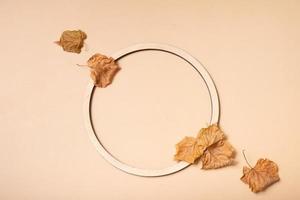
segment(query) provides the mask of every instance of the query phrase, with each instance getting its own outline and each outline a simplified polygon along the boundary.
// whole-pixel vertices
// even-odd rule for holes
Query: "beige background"
[[[0,0],[1,48],[0,89],[1,93],[0,104],[0,199],[188,199],[300,199],[299,180],[300,176],[298,115],[300,111],[299,79],[300,51],[300,1],[106,1],[31,1],[20,1]],[[109,165],[98,153],[90,141],[84,127],[82,110],[83,98],[89,78],[87,69],[76,67],[76,63],[83,63],[94,53],[99,52],[109,55],[122,48],[140,42],[154,42],[171,44],[183,48],[201,61],[211,73],[219,90],[222,114],[220,123],[237,151],[237,165],[213,171],[202,171],[199,166],[192,166],[179,173],[161,178],[142,178],[126,174]],[[208,94],[202,81],[188,65],[177,57],[161,52],[142,52],[126,57],[120,61],[122,69],[111,86],[103,90],[97,89],[93,103],[93,115],[97,132],[104,144],[112,153],[123,161],[139,167],[158,168],[173,164],[174,144],[186,135],[196,135],[197,131],[209,122],[210,108]],[[267,157],[277,162],[280,168],[281,181],[260,194],[253,194],[239,179],[245,162],[241,154],[241,149],[246,149],[249,161],[254,165],[258,158]],[[52,42],[58,39],[62,31],[68,29],[83,29],[88,35],[87,46],[80,55],[64,52]]]

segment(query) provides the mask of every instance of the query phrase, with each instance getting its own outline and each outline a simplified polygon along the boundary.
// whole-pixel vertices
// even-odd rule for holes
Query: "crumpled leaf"
[[[220,168],[225,166],[230,165],[233,163],[234,149],[228,141],[224,140],[220,140],[220,141],[208,147],[204,153],[201,157],[202,165],[202,169],[213,169]]]
[[[120,69],[120,68],[117,64],[113,58],[97,53],[98,54],[93,55],[87,62],[87,64],[91,71],[90,75],[94,82],[95,86],[103,88],[109,85],[112,81],[115,75]]]
[[[62,33],[62,34],[59,41],[54,42],[59,45],[63,48],[64,51],[75,53],[80,53],[84,43],[84,41],[87,37],[86,33],[80,30],[76,30],[70,31],[71,30],[67,30]]]
[[[176,155],[174,156],[175,160],[179,160],[188,162],[189,163],[193,163],[203,154],[204,148],[201,148],[198,143],[196,138],[192,137],[186,137],[176,145]]]
[[[215,124],[214,124],[200,130],[198,134],[197,138],[190,137],[186,137],[176,145],[176,152],[175,157],[174,155],[175,160],[181,161],[185,161],[190,163],[194,163],[199,157],[203,163],[202,168],[205,169],[214,169],[226,166],[232,164],[233,161],[234,151],[233,147],[225,140],[225,136],[222,130]]]
[[[256,193],[264,190],[271,185],[276,182],[280,180],[278,173],[278,167],[276,163],[270,160],[266,159],[259,159],[256,164],[254,168],[249,168],[245,166],[244,165],[243,171],[243,175],[241,179],[244,183],[248,184],[251,190]]]
[[[222,139],[224,139],[224,134],[222,130],[215,124],[214,124],[212,125],[211,125],[206,128],[202,128],[199,132],[197,136],[199,145],[203,146],[206,148],[214,144]]]

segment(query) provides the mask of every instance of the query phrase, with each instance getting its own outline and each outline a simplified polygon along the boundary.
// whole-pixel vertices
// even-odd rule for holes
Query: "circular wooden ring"
[[[148,177],[156,177],[163,176],[175,173],[191,165],[187,162],[181,161],[170,167],[162,169],[142,169],[130,166],[120,161],[116,158],[109,152],[105,148],[102,144],[94,130],[92,121],[91,116],[91,106],[92,98],[95,87],[93,81],[90,81],[87,87],[86,94],[84,100],[84,119],[86,128],[90,138],[92,142],[102,157],[115,167],[127,173],[139,176]],[[218,124],[219,118],[219,99],[216,87],[211,77],[208,72],[200,62],[185,51],[173,46],[163,44],[151,43],[142,43],[124,49],[112,55],[112,56],[116,61],[127,55],[131,54],[135,52],[146,50],[151,50],[162,51],[170,53],[179,57],[183,59],[187,62],[197,71],[204,81],[206,85],[209,92],[211,103],[211,115],[210,124]]]

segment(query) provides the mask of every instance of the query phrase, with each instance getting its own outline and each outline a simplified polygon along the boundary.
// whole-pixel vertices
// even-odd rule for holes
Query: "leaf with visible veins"
[[[199,132],[197,136],[198,141],[199,145],[200,145],[206,148],[214,144],[223,139],[224,139],[224,134],[222,130],[215,124],[211,125],[206,128],[202,128]]]
[[[213,169],[220,168],[225,166],[230,165],[233,163],[234,149],[228,141],[224,140],[220,140],[220,141],[207,148],[203,155],[201,157],[202,165],[202,169]]]
[[[271,185],[276,182],[280,180],[278,173],[278,167],[276,163],[270,160],[266,159],[259,159],[256,164],[254,168],[251,168],[244,166],[243,171],[243,175],[241,179],[244,183],[248,184],[251,190],[256,193],[264,190]]]
[[[181,161],[185,161],[189,163],[193,163],[203,154],[204,148],[201,148],[201,146],[199,146],[196,138],[192,137],[185,137],[184,139],[179,142],[176,146],[176,155],[174,156],[175,160]]]
[[[181,161],[185,161],[191,163],[195,163],[196,160],[200,158],[203,163],[202,168],[205,169],[214,169],[226,166],[232,164],[233,161],[234,151],[233,147],[226,141],[223,131],[215,124],[214,124],[202,129],[199,132],[196,138],[192,137],[186,137],[180,142],[176,146],[176,152],[175,157],[174,155],[175,160]]]

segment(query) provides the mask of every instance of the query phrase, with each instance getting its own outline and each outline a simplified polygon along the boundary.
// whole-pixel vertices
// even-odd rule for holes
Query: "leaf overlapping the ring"
[[[80,66],[86,66],[90,68],[90,77],[91,77],[93,81],[95,86],[98,87],[104,88],[111,84],[115,76],[120,69],[119,65],[117,63],[112,57],[108,57],[104,55],[97,53],[90,57],[88,61],[87,60],[87,65],[77,65]]]
[[[214,169],[226,166],[232,164],[234,155],[234,149],[225,138],[224,132],[215,124],[214,124],[202,129],[199,132],[196,138],[192,137],[186,137],[182,140],[176,145],[176,152],[175,157],[174,155],[175,160],[181,161],[185,161],[189,163],[195,163],[199,158],[202,162],[202,169]]]

